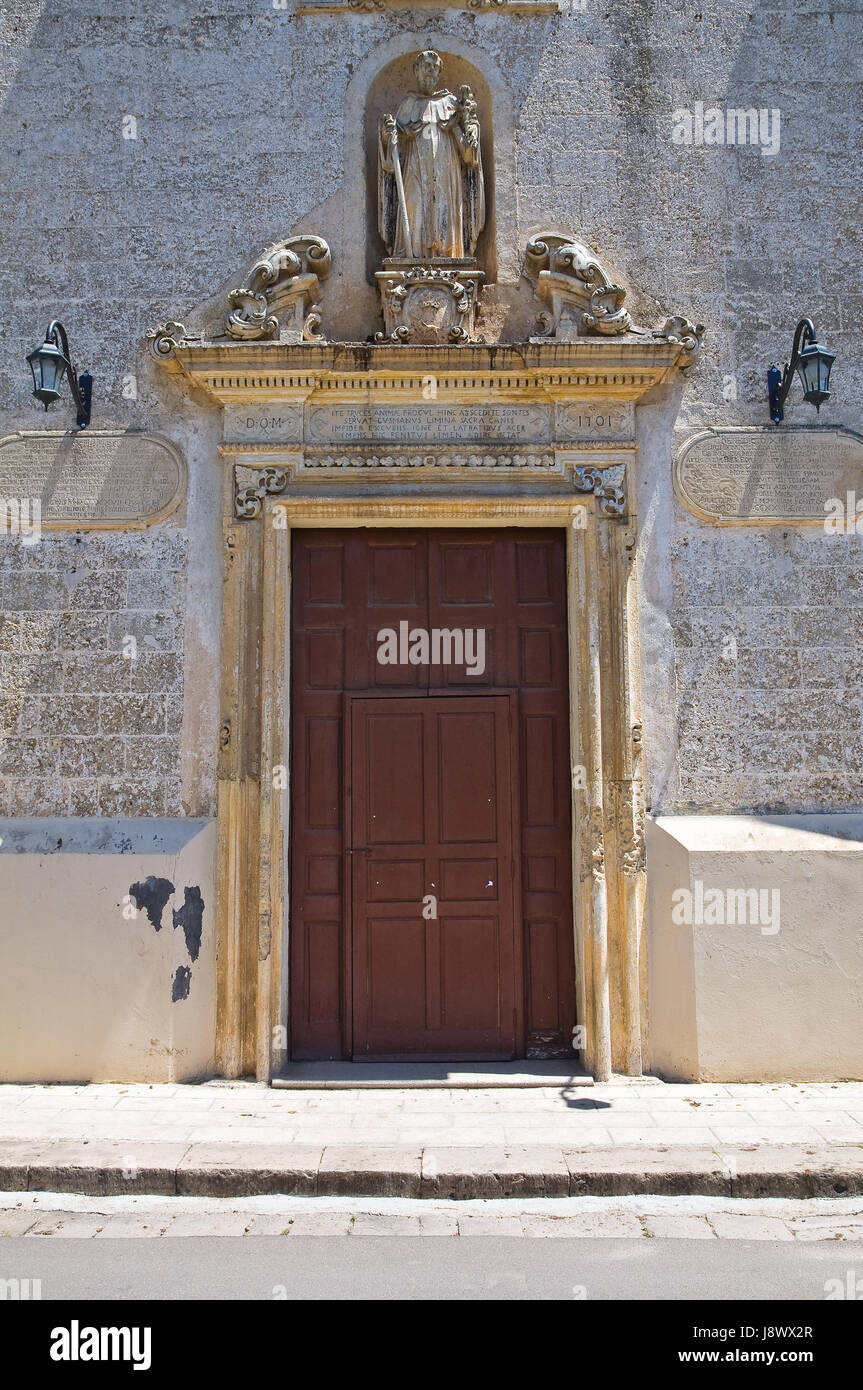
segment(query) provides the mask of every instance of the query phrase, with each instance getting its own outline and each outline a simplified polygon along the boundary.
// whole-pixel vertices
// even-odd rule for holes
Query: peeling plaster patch
[[[156,930],[160,931],[162,924],[162,914],[168,899],[174,891],[174,885],[167,879],[150,876],[143,881],[130,886],[129,894],[134,900],[138,908],[145,910],[150,921]]]
[[[196,961],[200,951],[202,932],[202,920],[204,905],[199,885],[184,889],[184,903],[181,909],[173,911],[173,927],[182,926],[187,950],[192,961]]]
[[[177,1002],[188,998],[190,989],[191,971],[190,967],[179,966],[175,974],[172,986],[172,1002]]]

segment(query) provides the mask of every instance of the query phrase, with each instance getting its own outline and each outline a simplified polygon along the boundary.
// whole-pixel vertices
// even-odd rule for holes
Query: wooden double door
[[[447,698],[350,699],[350,894],[352,933],[353,1051],[356,1057],[397,1057],[419,1053],[444,1057],[512,1058],[516,1053],[521,1024],[516,980],[520,964],[515,931],[515,868],[513,824],[517,793],[513,783],[511,701],[507,696]]]
[[[553,530],[295,531],[292,538],[292,683],[290,977],[290,1055],[300,1059],[503,1059],[527,1055],[570,1055],[574,1009],[564,537]],[[446,640],[435,645],[434,633],[473,633],[473,662]],[[388,659],[381,659],[387,632],[395,636]],[[474,659],[481,630],[483,662]]]

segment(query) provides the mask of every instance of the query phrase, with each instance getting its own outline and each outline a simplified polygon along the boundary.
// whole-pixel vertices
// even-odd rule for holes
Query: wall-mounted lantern
[[[816,331],[811,319],[805,318],[799,322],[795,334],[790,362],[785,364],[784,372],[774,363],[768,371],[768,387],[771,421],[779,424],[784,418],[783,406],[791,385],[795,369],[798,373],[804,390],[804,398],[820,412],[820,405],[830,396],[829,383],[830,373],[835,355],[817,341]]]
[[[28,355],[27,359],[32,371],[34,386],[33,395],[44,404],[46,411],[51,403],[60,398],[60,388],[64,375],[68,374],[69,382],[77,410],[77,424],[82,429],[90,423],[92,394],[92,376],[87,372],[77,375],[70,359],[67,335],[60,320],[53,320],[47,330],[43,344]]]

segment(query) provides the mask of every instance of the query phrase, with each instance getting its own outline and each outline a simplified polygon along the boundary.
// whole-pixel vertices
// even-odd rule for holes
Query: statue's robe
[[[442,127],[458,110],[456,98],[446,89],[432,95],[414,94],[404,100],[397,111],[398,143],[410,237],[410,248],[413,258],[462,258],[472,256],[485,220],[484,184],[479,140],[475,149],[456,121],[448,130]],[[385,151],[382,142],[379,149],[379,228],[390,255],[401,258],[409,256],[403,218],[400,214],[391,144]]]

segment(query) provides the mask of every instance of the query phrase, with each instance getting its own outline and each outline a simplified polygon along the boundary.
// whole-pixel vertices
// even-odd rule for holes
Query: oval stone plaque
[[[0,499],[40,499],[43,529],[138,529],[154,524],[174,511],[185,495],[186,471],[184,460],[175,446],[164,437],[136,432],[87,430],[83,431],[20,431],[0,439]]]
[[[837,498],[845,506],[848,493],[863,499],[863,438],[848,430],[826,427],[724,427],[708,429],[689,438],[678,451],[674,466],[674,488],[681,501],[695,515],[717,524],[731,524],[824,523]]]

